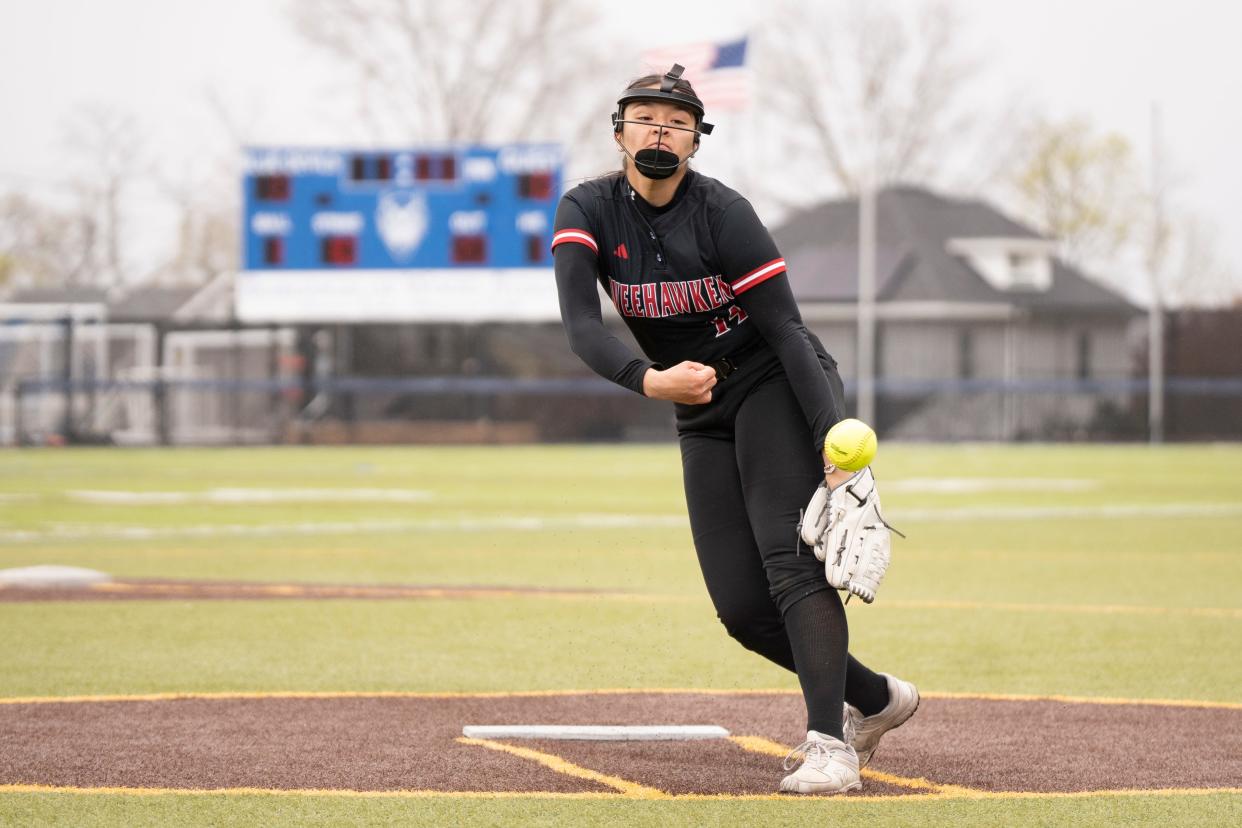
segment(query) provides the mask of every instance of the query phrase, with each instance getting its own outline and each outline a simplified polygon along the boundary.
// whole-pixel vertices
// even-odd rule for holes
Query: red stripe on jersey
[[[743,293],[766,280],[786,271],[786,264],[784,258],[778,258],[755,269],[731,283],[730,287],[735,295]]]
[[[598,253],[598,245],[590,233],[584,230],[570,228],[556,232],[553,237],[550,249],[554,250],[559,244],[569,242],[574,242],[582,244],[591,248],[594,252]]]

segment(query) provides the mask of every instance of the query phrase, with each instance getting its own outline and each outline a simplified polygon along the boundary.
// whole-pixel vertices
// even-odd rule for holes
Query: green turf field
[[[235,691],[500,691],[634,687],[796,688],[796,679],[728,640],[705,597],[684,518],[678,451],[669,445],[604,447],[143,450],[21,450],[0,453],[0,568],[56,563],[100,569],[116,577],[359,584],[496,585],[617,590],[626,595],[608,598],[529,596],[441,600],[0,602],[0,697]],[[874,606],[850,605],[852,651],[877,668],[898,671],[926,691],[1032,694],[1242,702],[1242,660],[1236,657],[1242,606],[1242,447],[884,446],[875,466],[887,517],[910,537],[895,540],[894,565]],[[412,823],[445,824],[785,824],[815,814],[824,802],[656,802],[442,799],[424,801],[316,796],[33,794],[0,794],[0,824],[135,824]],[[838,815],[875,824],[1236,824],[1242,817],[1242,795],[840,804]],[[280,499],[273,491],[390,489],[395,499]],[[96,494],[124,492],[125,503]]]

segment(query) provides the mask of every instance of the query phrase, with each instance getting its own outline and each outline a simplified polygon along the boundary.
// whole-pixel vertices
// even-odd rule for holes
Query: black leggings
[[[848,655],[847,619],[838,593],[826,583],[823,566],[797,537],[799,513],[823,478],[823,463],[815,454],[808,425],[783,373],[776,373],[749,390],[736,409],[730,428],[681,432],[680,439],[685,489],[696,552],[712,602],[727,632],[747,648],[798,674],[808,709],[808,728],[840,738],[843,699],[869,714],[883,707],[888,695],[885,679]],[[839,393],[840,379],[832,375]]]

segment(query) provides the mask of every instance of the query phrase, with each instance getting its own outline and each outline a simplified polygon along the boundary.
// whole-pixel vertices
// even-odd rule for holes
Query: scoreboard
[[[243,180],[243,269],[236,279],[237,316],[246,321],[296,321],[538,320],[558,318],[549,247],[556,205],[563,185],[563,157],[559,145],[527,144],[494,147],[467,145],[381,150],[254,148],[246,150]]]

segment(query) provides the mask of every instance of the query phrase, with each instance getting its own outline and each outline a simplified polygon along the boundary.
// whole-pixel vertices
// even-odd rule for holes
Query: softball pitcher
[[[786,763],[800,756],[803,762],[780,782],[780,791],[833,794],[860,788],[860,773],[884,733],[906,721],[919,705],[914,685],[870,669],[849,655],[847,621],[842,601],[818,556],[849,550],[803,543],[802,511],[821,486],[827,495],[826,522],[852,526],[864,545],[887,552],[887,527],[848,514],[862,503],[878,504],[869,467],[855,474],[824,465],[823,444],[828,429],[844,416],[842,383],[834,360],[801,320],[780,253],[749,202],[733,190],[688,168],[702,138],[712,132],[700,100],[676,64],[667,74],[638,78],[621,94],[611,120],[623,170],[581,184],[564,195],[558,208],[552,245],[563,324],[574,352],[599,374],[646,397],[674,402],[688,508],[695,548],[710,597],[727,632],[743,646],[797,674],[807,706],[807,737]],[[601,285],[640,346],[642,356],[612,335],[602,321],[596,284]],[[871,594],[884,570],[873,557]]]

